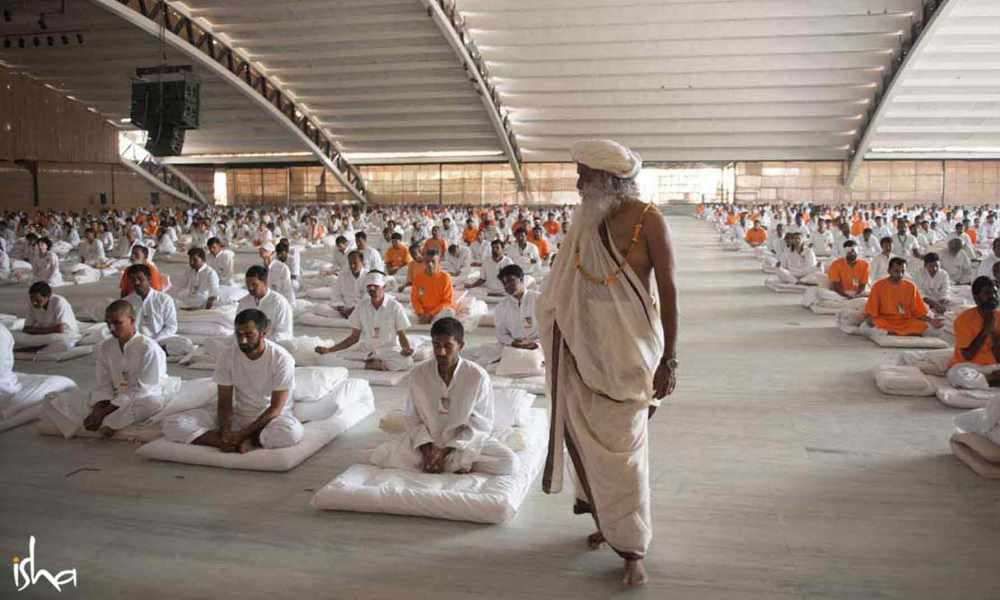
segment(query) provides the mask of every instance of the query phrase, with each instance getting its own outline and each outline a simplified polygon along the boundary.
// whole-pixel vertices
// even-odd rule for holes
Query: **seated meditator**
[[[22,330],[14,332],[15,346],[18,350],[37,351],[41,353],[54,353],[67,351],[75,346],[80,338],[77,321],[72,307],[66,298],[53,294],[51,287],[43,282],[36,282],[28,289],[29,303],[29,311]]]
[[[220,285],[224,285],[228,286],[234,284],[234,263],[235,255],[233,251],[225,247],[221,239],[217,237],[213,237],[208,240],[207,245],[209,252],[207,259],[208,264],[216,273],[219,279]]]
[[[893,251],[893,239],[887,236],[880,239],[879,244],[881,249],[880,253],[874,256],[871,262],[872,280],[874,282],[878,281],[888,276],[889,263],[894,256]]]
[[[443,318],[434,323],[431,333],[435,359],[420,363],[410,372],[408,394],[404,409],[407,431],[399,437],[381,445],[372,453],[372,463],[380,467],[409,469],[429,473],[463,473],[476,472],[494,475],[509,475],[517,470],[519,459],[511,449],[493,436],[494,414],[494,400],[490,377],[482,367],[459,357],[464,344],[464,328],[455,318]]]
[[[444,270],[454,277],[458,277],[468,272],[471,267],[472,257],[472,252],[466,247],[456,244],[452,244],[448,247],[448,251],[444,258]]]
[[[526,275],[537,275],[541,267],[541,257],[537,246],[528,242],[526,233],[522,228],[514,232],[515,242],[506,248],[507,255],[519,266],[520,266]]]
[[[830,289],[838,298],[849,299],[864,295],[869,283],[869,266],[868,262],[858,257],[857,244],[854,240],[847,239],[843,244],[844,256],[835,260],[831,264],[827,277],[830,283]]]
[[[47,406],[44,413],[66,437],[70,437],[82,427],[89,431],[99,431],[105,437],[111,437],[119,430],[148,419],[164,407],[163,386],[167,377],[166,355],[157,342],[137,331],[136,316],[131,304],[125,300],[116,300],[108,306],[105,313],[105,319],[112,336],[98,344],[96,351],[96,385],[89,395],[80,392],[57,395]]]
[[[60,262],[58,256],[51,250],[52,244],[51,240],[47,237],[41,237],[36,243],[36,253],[31,261],[33,272],[33,281],[46,283],[50,286],[54,287],[62,285],[64,282],[60,269]]]
[[[238,313],[235,320],[236,336],[235,343],[227,346],[217,360],[214,379],[218,387],[218,404],[216,410],[198,409],[183,412],[165,419],[162,427],[164,436],[168,441],[214,447],[224,452],[246,453],[256,448],[275,449],[295,446],[303,440],[304,427],[293,414],[293,392],[295,373],[295,360],[284,348],[266,338],[269,322],[263,311],[248,309]]]
[[[377,270],[381,272],[385,272],[385,266],[383,260],[379,251],[368,244],[367,235],[364,231],[360,231],[355,234],[356,251],[362,254],[364,266],[366,271],[371,270]]]
[[[362,254],[357,251],[351,251],[349,255],[349,268],[341,272],[331,288],[330,305],[337,315],[345,319],[349,318],[359,302],[364,292],[364,275],[366,274]]]
[[[503,296],[505,292],[503,284],[499,276],[500,271],[507,266],[514,264],[514,261],[504,253],[504,245],[501,240],[497,239],[491,242],[490,247],[490,255],[482,262],[480,279],[465,287],[471,289],[485,286],[486,294],[492,296]]]
[[[977,277],[983,276],[990,277],[992,276],[993,269],[996,264],[1000,263],[1000,237],[998,237],[992,241],[992,254],[985,256],[982,260],[976,273]]]
[[[923,268],[915,274],[913,278],[925,302],[935,314],[944,314],[952,304],[950,278],[947,272],[940,268],[940,259],[938,253],[930,252],[923,257]]]
[[[385,263],[387,275],[394,275],[414,260],[409,250],[403,242],[402,234],[398,232],[392,232],[390,238],[390,245],[385,251]]]
[[[427,251],[424,261],[424,269],[415,273],[411,294],[411,305],[418,321],[423,324],[432,323],[435,319],[454,316],[454,291],[451,277],[440,268],[440,257],[436,249],[432,248]]]
[[[968,284],[972,281],[973,270],[971,261],[967,253],[963,251],[963,243],[960,238],[954,237],[947,242],[947,250],[940,255],[940,263],[943,270],[947,272],[952,283],[960,285],[963,284]]]
[[[176,307],[173,298],[167,294],[153,289],[151,283],[151,271],[146,264],[136,264],[128,267],[125,274],[130,280],[133,292],[124,298],[132,307],[137,327],[140,333],[156,342],[161,344],[177,334],[178,324]]]
[[[363,361],[366,369],[385,371],[405,371],[413,367],[413,349],[405,332],[411,325],[404,308],[395,298],[386,295],[384,289],[386,282],[385,275],[377,271],[370,271],[363,276],[363,284],[368,296],[361,300],[348,318],[351,334],[331,347],[316,346],[315,351],[322,355],[337,353],[338,359]]]
[[[202,248],[191,248],[188,252],[188,259],[189,269],[186,269],[177,286],[171,288],[170,292],[176,302],[177,307],[184,310],[212,309],[219,297],[219,279],[214,270],[206,264],[206,254]]]
[[[997,359],[1000,354],[1000,326],[998,308],[1000,301],[996,282],[987,277],[979,277],[973,282],[972,291],[976,306],[961,313],[954,322],[955,349],[949,365],[949,370],[959,367],[972,367],[978,371],[983,372],[990,387],[1000,387],[1000,363]],[[951,376],[948,381],[955,381]]]
[[[80,262],[89,266],[95,267],[104,265],[107,261],[105,250],[102,242],[97,239],[97,233],[94,228],[88,227],[85,231],[84,238],[77,247],[80,258]]]
[[[239,301],[237,311],[238,313],[248,309],[257,309],[266,315],[270,324],[267,334],[267,338],[274,341],[281,341],[293,338],[293,309],[284,297],[270,289],[268,285],[268,269],[261,265],[253,265],[246,271],[245,280],[248,293]]]
[[[424,270],[424,256],[421,243],[415,242],[409,246],[410,255],[412,259],[407,266],[405,281],[400,284],[399,291],[403,292],[407,287],[412,285],[416,274]]]
[[[784,283],[792,284],[807,283],[815,284],[815,276],[818,270],[818,262],[812,249],[804,244],[802,235],[798,233],[789,233],[789,247],[782,256],[777,273],[778,279]]]
[[[500,362],[504,348],[513,348],[541,353],[540,337],[535,316],[535,306],[540,293],[536,291],[526,289],[524,285],[524,274],[519,266],[511,264],[502,269],[499,276],[508,295],[497,305],[495,313],[495,327],[497,344],[484,345],[466,354],[470,359],[484,366]]]
[[[260,246],[259,253],[264,265],[268,271],[268,287],[273,291],[281,295],[293,306],[295,302],[295,292],[291,276],[291,271],[287,264],[280,258],[283,254],[287,260],[288,247],[279,243],[277,247],[269,241]]]
[[[149,258],[149,249],[141,245],[134,245],[131,249],[129,258],[132,265],[141,264],[145,265],[149,268],[151,275],[150,281],[152,288],[158,291],[164,291],[166,286],[166,281],[157,267]],[[124,271],[119,281],[119,286],[121,293],[121,298],[125,298],[135,290],[131,286],[131,282]]]
[[[865,321],[862,327],[870,333],[879,333],[900,336],[920,336],[925,334],[930,326],[940,328],[943,323],[940,319],[930,317],[928,308],[915,284],[904,278],[906,265],[905,258],[893,257],[889,264],[889,276],[876,282],[872,287],[865,309]]]
[[[755,248],[763,245],[767,242],[768,236],[767,232],[761,225],[760,220],[754,220],[751,228],[746,232],[745,239],[746,243],[751,247]]]

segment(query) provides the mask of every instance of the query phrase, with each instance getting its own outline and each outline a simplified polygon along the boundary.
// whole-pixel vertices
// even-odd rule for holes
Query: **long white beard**
[[[581,190],[581,206],[574,215],[574,221],[587,229],[598,224],[622,204],[623,198],[603,184],[589,184]]]

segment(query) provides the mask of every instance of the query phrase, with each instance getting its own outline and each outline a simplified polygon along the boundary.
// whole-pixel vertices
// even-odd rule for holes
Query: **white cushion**
[[[162,438],[144,445],[137,450],[136,454],[149,459],[233,469],[282,472],[290,470],[317,452],[342,433],[354,426],[375,411],[371,397],[360,397],[357,402],[342,403],[337,413],[325,420],[311,422],[304,425],[304,436],[301,442],[295,446],[278,449],[257,449],[245,454],[221,452],[214,448],[189,444],[174,443]]]
[[[949,348],[950,344],[943,339],[934,337],[913,336],[878,335],[868,336],[876,345],[881,347],[894,348],[917,348],[936,349]]]
[[[351,378],[347,378],[337,383],[325,396],[314,402],[298,403],[293,406],[293,414],[304,423],[323,420],[329,418],[338,412],[342,404],[354,402],[366,403],[366,398],[373,402],[374,396],[369,383],[363,380]]]
[[[526,426],[528,422],[535,396],[524,390],[511,388],[494,388],[494,431],[502,431],[517,426]]]
[[[952,349],[945,349],[921,351],[910,351],[902,352],[899,357],[899,361],[901,365],[918,367],[924,374],[936,376],[945,376],[948,370],[948,366],[953,355]]]
[[[523,377],[544,375],[544,354],[541,349],[533,350],[528,350],[510,347],[504,347],[502,351],[500,361],[496,369],[496,375],[503,377]]]
[[[500,523],[510,520],[517,512],[545,461],[549,425],[546,410],[533,409],[528,426],[523,429],[524,446],[518,453],[520,468],[515,474],[507,476],[490,476],[477,473],[463,474],[428,474],[396,469],[384,469],[370,465],[353,465],[317,492],[310,503],[318,509],[407,515],[484,523]]]
[[[0,403],[0,418],[6,421],[14,417],[24,410],[35,405],[39,405],[48,395],[65,391],[76,388],[76,383],[69,378],[57,375],[32,374],[16,373],[20,390]]]
[[[347,369],[340,367],[329,367],[316,366],[312,367],[299,367],[295,369],[295,381],[293,395],[294,401],[303,403],[316,402],[331,392],[338,383],[348,377]]]
[[[920,370],[915,367],[901,366],[883,366],[875,371],[875,383],[882,392],[890,395],[907,396],[934,396],[936,391],[935,387]]]

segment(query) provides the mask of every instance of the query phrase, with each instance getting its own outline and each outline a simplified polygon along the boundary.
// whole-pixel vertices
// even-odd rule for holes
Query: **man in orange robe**
[[[857,243],[853,240],[846,240],[844,244],[844,256],[833,261],[828,272],[828,278],[831,285],[830,289],[842,298],[851,299],[863,294],[868,285],[870,276],[870,266],[868,262],[858,258],[857,249]]]
[[[453,311],[454,291],[451,276],[440,268],[440,257],[435,248],[427,249],[424,258],[424,268],[415,273],[412,286],[411,297],[411,303],[419,323],[429,323],[438,318],[446,316],[455,316]]]
[[[745,241],[752,247],[757,247],[766,243],[768,237],[766,230],[762,228],[758,220],[754,220],[752,228],[748,230],[745,236]]]
[[[166,283],[164,278],[154,263],[148,259],[149,251],[145,246],[139,245],[135,245],[131,251],[130,258],[132,264],[144,264],[148,266],[151,272],[150,283],[152,288],[158,291],[163,291]],[[121,297],[124,298],[133,292],[134,288],[130,278],[123,272],[119,285],[121,292]]]
[[[398,271],[413,261],[410,251],[402,241],[402,235],[398,232],[391,233],[391,245],[385,252],[384,260],[388,275],[394,275]]]
[[[889,276],[876,282],[873,286],[865,308],[865,325],[898,336],[921,336],[927,332],[929,324],[939,327],[944,323],[939,319],[929,317],[929,311],[916,286],[913,282],[904,279],[906,260],[900,257],[893,257],[889,263]]]
[[[997,310],[999,302],[997,284],[988,277],[980,276],[973,284],[972,291],[976,306],[961,313],[954,322],[955,349],[949,367],[959,364],[970,364],[980,366],[996,366],[999,362],[996,357],[1000,354],[1000,331],[997,327],[1000,314]],[[995,385],[992,380],[990,385]]]

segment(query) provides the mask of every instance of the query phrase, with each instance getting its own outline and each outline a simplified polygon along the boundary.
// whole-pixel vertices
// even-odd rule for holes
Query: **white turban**
[[[380,287],[384,287],[386,283],[386,279],[384,275],[380,273],[376,272],[370,272],[365,275],[364,281],[364,286],[375,285]]]
[[[642,160],[638,154],[626,147],[612,140],[603,139],[599,140],[585,140],[576,142],[572,145],[570,150],[573,160],[590,168],[607,172],[621,178],[631,179],[637,176],[642,167]]]

